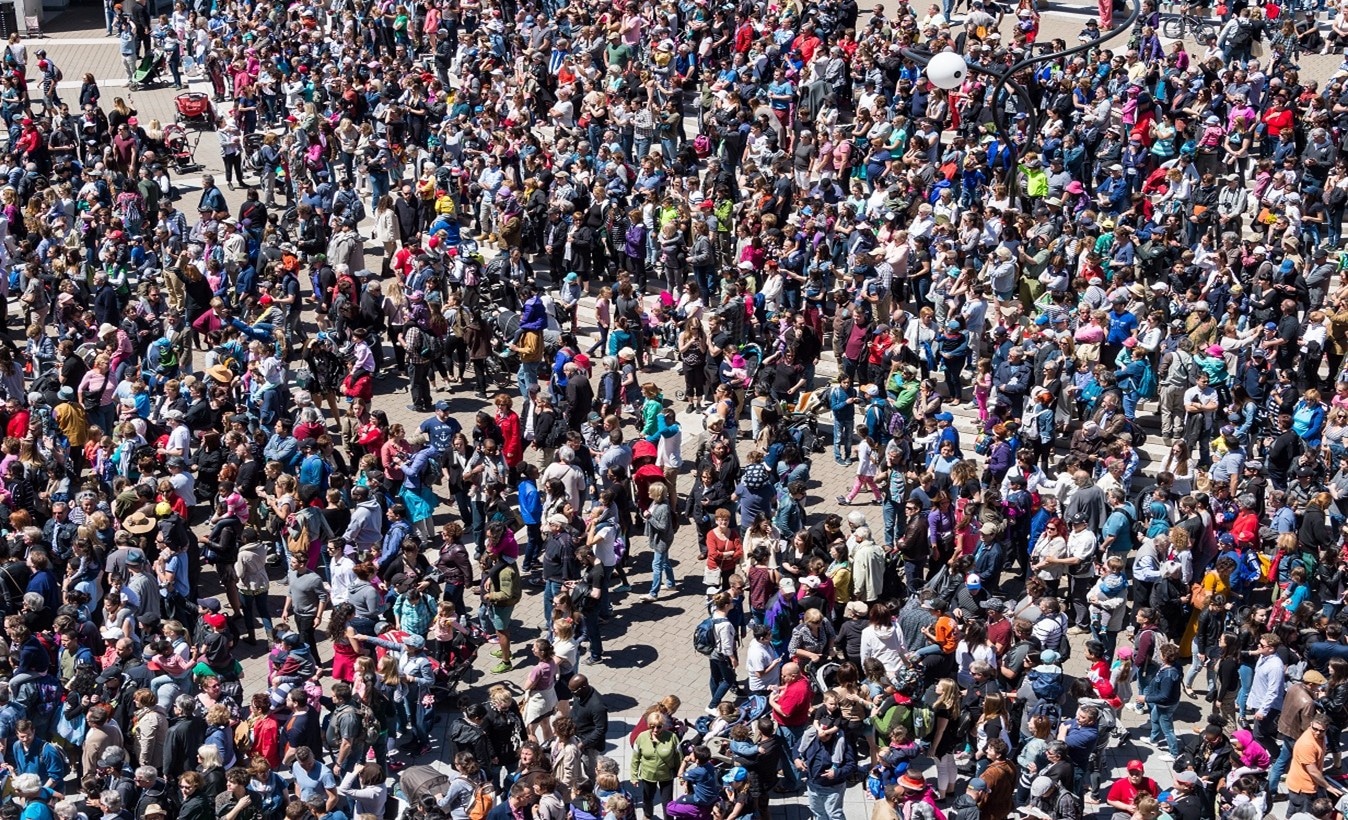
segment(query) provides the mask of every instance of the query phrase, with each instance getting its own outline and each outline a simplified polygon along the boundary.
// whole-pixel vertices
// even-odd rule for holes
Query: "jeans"
[[[1136,415],[1136,409],[1140,399],[1140,394],[1136,391],[1125,391],[1123,395],[1122,405],[1124,414],[1127,419],[1134,419]]]
[[[721,702],[725,695],[734,689],[736,681],[735,672],[728,659],[722,657],[714,656],[709,659],[710,672],[709,683],[711,691],[711,699],[709,703],[709,708],[714,708]]]
[[[807,795],[812,816],[820,820],[844,820],[843,798],[846,785],[826,786],[810,783],[807,788]]]
[[[528,395],[528,387],[538,384],[539,374],[539,363],[535,362],[521,362],[517,374],[517,384],[519,391],[521,397],[527,399]]]
[[[882,505],[883,527],[883,538],[882,545],[888,547],[901,543],[905,528],[905,523],[903,519],[904,507],[902,501],[887,499]]]
[[[543,604],[545,624],[545,628],[550,634],[554,605],[554,601],[557,595],[561,593],[562,589],[562,582],[549,580],[545,582],[543,592]]]
[[[652,557],[652,578],[649,595],[654,598],[659,592],[662,577],[666,579],[671,592],[675,589],[676,582],[668,552],[654,551]]]
[[[377,171],[369,173],[369,181],[371,192],[371,199],[370,212],[374,213],[381,198],[389,192],[390,188],[390,181],[388,171]]]
[[[1246,664],[1242,664],[1239,668],[1240,685],[1236,699],[1236,707],[1238,715],[1243,715],[1245,711],[1248,696],[1252,683],[1254,671],[1253,666]]]
[[[263,594],[241,594],[240,598],[246,627],[250,636],[255,629],[253,619],[255,614],[261,621],[266,635],[269,641],[274,631],[273,622],[267,608],[267,596]]]
[[[833,450],[835,460],[852,459],[852,428],[850,422],[844,422],[835,416],[833,420]]]
[[[410,693],[404,699],[399,706],[404,728],[409,731],[420,746],[428,743],[428,733],[425,726],[424,713],[419,696],[414,699]]]
[[[591,604],[582,617],[584,635],[589,644],[588,658],[593,661],[601,658],[603,653],[600,618],[602,606]]]
[[[800,775],[794,764],[796,758],[801,737],[806,727],[791,727],[778,725],[778,734],[782,741],[783,773],[781,787],[787,791],[797,791],[801,786],[801,780]]]
[[[1211,690],[1213,683],[1213,677],[1212,670],[1199,661],[1199,656],[1198,643],[1195,638],[1191,643],[1191,661],[1190,666],[1185,676],[1184,681],[1185,686],[1192,687],[1195,680],[1199,672],[1207,669],[1208,673],[1206,676],[1207,685]]]
[[[1294,744],[1296,739],[1279,734],[1279,739],[1281,747],[1270,768],[1268,781],[1272,794],[1276,794],[1279,785],[1290,764]]]
[[[1174,728],[1174,714],[1175,706],[1162,706],[1153,703],[1150,707],[1150,731],[1149,738],[1153,743],[1157,743],[1164,737],[1169,754],[1176,757],[1179,753],[1179,747]]]
[[[296,631],[302,640],[309,648],[315,664],[321,664],[319,657],[315,632],[315,620],[313,616],[307,616],[294,613]]]

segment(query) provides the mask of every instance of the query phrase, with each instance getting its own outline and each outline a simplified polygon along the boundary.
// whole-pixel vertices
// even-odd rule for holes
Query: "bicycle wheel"
[[[1215,28],[1208,22],[1199,22],[1191,23],[1191,31],[1199,43],[1204,43],[1216,34]]]
[[[1182,38],[1183,28],[1183,18],[1176,16],[1164,18],[1161,23],[1161,34],[1167,38],[1178,39]]]

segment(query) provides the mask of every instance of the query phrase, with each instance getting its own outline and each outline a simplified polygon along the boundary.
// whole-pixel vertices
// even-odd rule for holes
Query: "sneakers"
[[[504,657],[502,650],[498,648],[498,649],[493,650],[489,653],[493,658],[503,659]]]
[[[630,592],[632,588],[629,584],[622,584],[612,589],[613,592],[618,594]]]
[[[653,603],[658,600],[656,595],[649,594],[641,596],[639,600],[646,603]]]
[[[498,664],[490,670],[494,674],[503,674],[512,671],[513,667],[511,663],[503,660],[502,662]]]
[[[848,506],[850,503],[845,496],[839,495],[835,497],[836,503],[842,506]]]

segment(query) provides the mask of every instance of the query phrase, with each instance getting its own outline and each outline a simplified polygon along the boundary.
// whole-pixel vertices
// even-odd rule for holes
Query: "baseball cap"
[[[1128,762],[1127,767],[1127,771],[1140,773],[1145,771],[1145,765],[1141,760],[1133,759]]]

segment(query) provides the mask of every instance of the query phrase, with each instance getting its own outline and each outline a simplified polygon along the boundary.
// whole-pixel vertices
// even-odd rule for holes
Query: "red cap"
[[[227,620],[225,615],[221,613],[211,613],[204,614],[203,619],[207,625],[215,629],[224,629],[227,625]]]
[[[1140,773],[1145,771],[1145,765],[1141,760],[1133,759],[1127,763],[1127,771]]]

